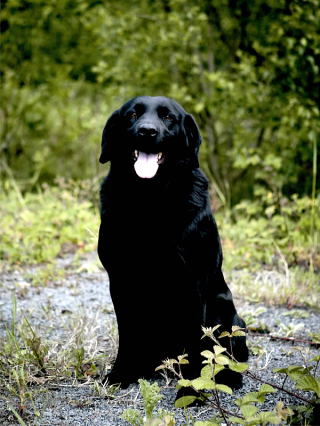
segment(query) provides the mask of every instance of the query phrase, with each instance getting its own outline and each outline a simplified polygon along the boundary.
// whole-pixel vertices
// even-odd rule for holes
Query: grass
[[[103,386],[98,377],[104,377],[106,367],[115,356],[117,342],[115,320],[110,318],[105,325],[104,333],[108,336],[107,343],[102,343],[100,334],[97,329],[97,324],[101,324],[101,319],[97,319],[98,312],[94,315],[90,315],[88,311],[82,313],[79,309],[74,312],[63,314],[59,311],[55,317],[50,311],[44,310],[38,313],[38,317],[33,317],[33,313],[22,308],[14,297],[12,301],[11,321],[4,334],[2,329],[0,336],[0,381],[1,399],[7,404],[7,408],[20,423],[20,418],[25,420],[38,418],[39,414],[37,399],[40,393],[45,393],[50,385],[58,388],[67,384],[74,387],[80,386],[85,382],[104,397],[112,397],[112,389]],[[49,323],[55,326],[48,327]],[[57,334],[55,328],[59,329]]]

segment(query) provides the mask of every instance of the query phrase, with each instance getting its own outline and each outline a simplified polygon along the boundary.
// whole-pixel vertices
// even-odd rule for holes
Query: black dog
[[[110,172],[101,187],[101,224],[99,236],[98,252],[102,263],[109,274],[111,294],[118,322],[119,340],[118,354],[112,370],[107,378],[109,383],[120,383],[124,387],[142,377],[150,377],[162,360],[187,353],[190,364],[185,372],[186,377],[197,377],[201,367],[201,352],[203,345],[201,326],[210,327],[221,323],[219,333],[223,330],[231,330],[232,325],[245,326],[244,322],[237,314],[231,294],[226,284],[221,270],[222,254],[217,227],[212,215],[208,199],[208,181],[199,168],[198,153],[201,140],[198,128],[192,116],[186,113],[180,105],[168,98],[143,96],[132,99],[111,115],[103,131],[100,163],[111,162]],[[244,337],[235,337],[230,349],[237,360],[244,361],[249,357]],[[221,381],[235,387],[241,386],[242,379],[240,374],[225,370]]]

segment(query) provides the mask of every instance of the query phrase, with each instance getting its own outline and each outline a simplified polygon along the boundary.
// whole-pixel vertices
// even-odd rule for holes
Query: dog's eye
[[[137,113],[135,112],[131,112],[128,117],[130,118],[128,119],[136,120],[137,118]]]
[[[167,115],[163,117],[164,119],[165,120],[170,122],[174,121],[174,117],[170,115]]]

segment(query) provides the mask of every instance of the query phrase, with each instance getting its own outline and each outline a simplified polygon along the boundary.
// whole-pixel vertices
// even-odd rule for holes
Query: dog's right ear
[[[120,120],[120,113],[117,109],[109,118],[107,121],[102,134],[101,149],[101,154],[99,160],[100,163],[104,164],[112,159],[112,154],[114,150],[113,146],[115,141],[114,140],[119,133],[119,129],[117,130]]]
[[[190,156],[192,162],[195,167],[199,167],[198,156],[199,149],[201,142],[201,137],[200,132],[195,120],[191,114],[186,114],[184,118],[184,126],[186,137],[187,144]]]

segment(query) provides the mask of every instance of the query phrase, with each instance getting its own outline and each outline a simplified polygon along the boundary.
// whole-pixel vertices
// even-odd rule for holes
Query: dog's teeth
[[[161,161],[162,155],[162,153],[161,152],[157,154],[159,155],[157,156],[159,161],[160,159]]]

